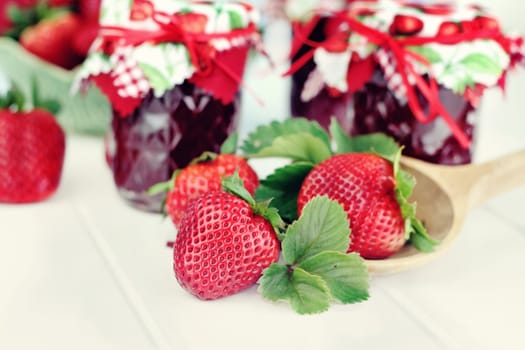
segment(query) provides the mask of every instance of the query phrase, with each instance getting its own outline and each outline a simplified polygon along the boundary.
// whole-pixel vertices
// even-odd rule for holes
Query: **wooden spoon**
[[[448,249],[460,232],[465,218],[469,210],[473,207],[496,195],[521,185],[525,185],[525,150],[484,163],[459,166],[447,166],[437,165],[410,158],[403,158],[402,165],[405,169],[415,176],[417,183],[414,191],[413,198],[417,204],[417,216],[423,222],[431,236],[441,242],[432,253],[424,253],[417,251],[414,247],[407,245],[399,252],[390,258],[382,260],[366,260],[370,273],[379,274],[393,273],[417,267],[436,258]]]

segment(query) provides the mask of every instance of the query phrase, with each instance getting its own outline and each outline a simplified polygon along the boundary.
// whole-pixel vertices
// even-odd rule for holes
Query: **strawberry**
[[[66,69],[71,69],[77,65],[82,61],[82,57],[73,51],[72,43],[72,39],[75,33],[80,27],[81,23],[79,17],[72,13],[64,13],[56,17],[42,20],[38,24],[23,31],[20,40],[21,45],[30,52],[49,62],[57,65]]]
[[[175,173],[175,178],[172,182],[172,187],[167,196],[166,203],[166,211],[177,228],[181,218],[188,205],[199,196],[209,191],[217,191],[221,189],[221,181],[223,177],[232,175],[237,171],[244,183],[246,188],[250,194],[254,194],[255,190],[259,186],[259,181],[257,175],[247,162],[245,158],[231,154],[212,155],[206,153],[204,161],[200,160]]]
[[[75,53],[83,57],[86,57],[92,44],[97,37],[99,30],[99,26],[97,22],[83,22],[79,29],[74,33],[71,44],[73,49]]]
[[[100,13],[101,3],[102,0],[78,0],[78,11],[83,21],[88,22],[93,22],[98,23]]]
[[[54,108],[54,103],[48,102],[40,102],[34,93],[34,104],[36,108],[30,111],[22,111],[23,99],[17,89],[13,88],[4,99],[0,97],[0,202],[9,203],[27,203],[41,201],[52,195],[56,190],[60,182],[65,152],[65,134],[50,112],[37,106],[43,105]]]
[[[348,217],[351,231],[351,242],[348,248],[348,252],[356,252],[365,258],[374,259],[385,258],[397,252],[405,244],[407,237],[418,250],[431,251],[437,242],[428,236],[424,227],[415,216],[415,205],[408,202],[415,184],[413,178],[399,167],[399,161],[401,150],[394,140],[382,134],[365,135],[352,138],[345,133],[334,118],[330,127],[333,140],[318,123],[301,118],[294,118],[283,122],[260,127],[250,134],[243,145],[245,155],[251,157],[279,157],[293,159],[292,163],[276,170],[262,181],[256,193],[257,200],[271,200],[271,204],[278,208],[283,218],[288,221],[294,221],[304,210],[305,206],[315,198],[325,196],[338,202],[344,209]]]
[[[259,279],[264,269],[279,259],[279,242],[277,238],[275,225],[279,225],[280,217],[269,208],[256,203],[242,186],[242,182],[238,177],[234,177],[236,184],[232,186],[225,183],[225,187],[233,192],[217,191],[207,192],[189,204],[180,222],[173,252],[175,275],[181,286],[200,299],[211,300],[234,294],[251,286]]]
[[[394,18],[389,28],[389,33],[392,35],[414,35],[418,33],[422,30],[424,25],[422,20],[416,17],[407,15],[401,15],[397,14]]]
[[[349,251],[356,252],[365,258],[374,259],[385,258],[397,252],[405,243],[405,221],[402,215],[400,207],[396,199],[395,189],[396,185],[392,163],[374,154],[360,153],[350,153],[333,156],[319,164],[307,175],[301,187],[298,197],[298,209],[300,213],[304,206],[312,199],[317,196],[325,195],[332,199],[338,201],[344,208],[349,218],[352,235]]]

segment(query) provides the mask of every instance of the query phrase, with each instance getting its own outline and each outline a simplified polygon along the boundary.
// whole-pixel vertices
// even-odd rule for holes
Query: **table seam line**
[[[137,319],[147,336],[155,347],[159,350],[173,350],[157,323],[147,310],[140,296],[114,256],[109,245],[100,233],[98,228],[89,220],[89,216],[81,206],[77,203],[73,202],[73,209],[83,221],[85,227],[98,252],[101,256],[112,278],[115,282],[131,310]]]

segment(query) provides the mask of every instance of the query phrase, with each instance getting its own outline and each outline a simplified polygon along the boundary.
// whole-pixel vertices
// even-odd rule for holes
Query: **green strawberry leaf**
[[[466,68],[474,73],[479,73],[490,74],[494,75],[499,76],[503,73],[503,68],[496,62],[486,55],[479,53],[472,53],[463,58],[459,63],[465,66]]]
[[[273,262],[264,272],[259,282],[259,286],[258,291],[267,299],[273,301],[287,301],[292,292],[292,287],[290,279],[291,270],[287,266]]]
[[[241,148],[246,155],[251,156],[259,153],[264,149],[271,146],[277,137],[301,133],[309,134],[321,140],[325,147],[326,148],[330,149],[330,138],[324,129],[316,122],[310,121],[304,118],[291,118],[284,121],[274,121],[267,125],[262,125],[256,128],[245,140]]]
[[[330,128],[330,132],[336,144],[336,154],[340,154],[356,152],[374,153],[392,162],[394,161],[399,151],[400,147],[393,138],[381,133],[374,133],[352,137],[349,136],[341,127],[335,118],[332,118]]]
[[[401,156],[400,152],[395,159],[394,164],[394,174],[396,181],[396,187],[395,192],[397,201],[400,207],[402,215],[405,220],[405,235],[406,239],[409,239],[415,248],[423,252],[432,252],[439,242],[431,238],[428,234],[425,227],[416,217],[416,204],[409,201],[411,195],[416,184],[415,178],[399,166]]]
[[[238,141],[239,137],[238,132],[233,132],[223,143],[221,146],[220,151],[221,154],[236,154],[238,146]]]
[[[331,298],[328,286],[326,284],[320,277],[309,273],[298,267],[293,270],[291,277],[291,287],[292,292],[290,296],[290,304],[295,311],[300,314],[312,314],[324,312],[329,308]]]
[[[264,201],[271,200],[271,206],[276,207],[279,211],[282,218],[291,222],[296,219],[298,215],[297,210],[297,197],[301,186],[304,179],[314,166],[312,164],[303,162],[297,162],[275,170],[273,174],[269,175],[266,179],[261,180],[261,184],[255,194],[257,201]]]
[[[315,255],[324,251],[332,251],[344,253],[347,251],[350,243],[350,230],[347,216],[343,208],[336,201],[332,200],[325,196],[321,196],[313,199],[304,207],[300,218],[289,226],[282,242],[282,252],[285,263],[291,265],[299,263]]]
[[[321,277],[325,281],[329,288],[333,297],[343,303],[354,303],[367,300],[369,296],[368,291],[369,284],[368,279],[368,271],[363,259],[357,254],[346,254],[338,252],[328,252],[320,253],[306,260],[297,266],[311,274]]]
[[[277,209],[278,208],[270,207],[268,202],[257,202],[244,186],[242,179],[239,177],[238,170],[233,175],[226,177],[222,181],[222,186],[223,190],[239,197],[248,203],[252,208],[254,213],[264,218],[269,221],[279,239],[283,239],[280,232],[285,225]]]
[[[251,207],[255,207],[257,203],[253,197],[244,186],[243,182],[238,173],[237,170],[233,175],[226,177],[222,180],[222,186],[223,190],[227,192],[235,195],[246,201]]]
[[[329,308],[331,297],[328,286],[320,277],[309,273],[300,268],[295,268],[290,272],[286,266],[282,265],[272,264],[264,273],[260,283],[259,290],[264,297],[272,301],[284,300],[289,302],[292,308],[299,314],[312,314],[324,312]]]
[[[410,241],[414,247],[420,251],[428,253],[428,252],[432,252],[435,250],[435,246],[439,244],[439,241],[436,240],[429,236],[423,224],[419,220],[414,217],[412,217],[410,222],[412,230],[413,230],[410,236]]]
[[[437,51],[432,48],[428,46],[407,46],[406,49],[407,49],[417,54],[418,54],[428,60],[430,64],[433,64],[442,62],[443,60],[442,56]]]
[[[304,133],[297,133],[288,135],[280,136],[274,139],[271,145],[261,150],[257,153],[248,155],[255,158],[260,157],[278,157],[289,158],[295,161],[309,162],[315,164],[319,163],[331,156],[331,150],[327,147],[322,140],[310,134]]]

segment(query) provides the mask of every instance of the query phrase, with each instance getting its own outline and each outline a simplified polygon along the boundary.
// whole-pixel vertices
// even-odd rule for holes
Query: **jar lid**
[[[133,112],[147,94],[151,92],[157,97],[161,97],[167,91],[187,81],[201,88],[226,104],[231,102],[239,90],[249,49],[253,47],[260,47],[261,39],[257,28],[258,14],[251,5],[240,2],[188,2],[168,0],[102,0],[99,36],[91,48],[90,53],[78,71],[76,88],[89,81],[94,82],[109,99],[114,109],[124,116]]]
[[[432,121],[438,115],[444,119],[465,147],[469,143],[451,119],[439,100],[438,84],[466,97],[475,107],[485,88],[496,86],[504,87],[507,71],[519,63],[525,64],[525,50],[522,37],[514,34],[507,35],[503,33],[498,21],[479,6],[451,4],[424,4],[390,0],[366,1],[352,1],[344,10],[332,12],[316,10],[314,16],[306,22],[295,21],[294,26],[294,41],[293,48],[298,49],[305,44],[313,48],[293,63],[289,73],[295,72],[311,58],[316,64],[315,69],[309,74],[301,94],[301,99],[306,102],[313,99],[326,85],[333,94],[353,93],[361,89],[370,80],[377,68],[382,72],[390,90],[401,103],[407,103],[416,118],[422,122]],[[325,39],[321,42],[312,42],[308,37],[322,18],[324,22],[323,28]],[[422,97],[429,103],[429,111],[424,112],[419,102]],[[343,67],[336,71],[332,67]]]

